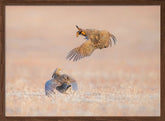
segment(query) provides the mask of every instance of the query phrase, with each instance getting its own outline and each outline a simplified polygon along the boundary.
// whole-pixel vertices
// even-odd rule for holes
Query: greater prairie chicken
[[[76,91],[78,89],[76,81],[72,78],[66,74],[62,74],[61,71],[61,69],[57,68],[54,72],[52,76],[52,79],[46,82],[45,85],[45,92],[47,96],[51,96],[50,95],[55,93],[55,89],[61,93],[68,94],[68,90],[71,91]]]
[[[97,49],[101,49],[106,48],[110,46],[112,46],[112,40],[114,41],[114,45],[116,43],[116,39],[115,36],[107,31],[103,30],[87,29],[83,29],[79,28],[76,24],[76,26],[78,30],[76,34],[78,38],[79,34],[80,35],[84,36],[87,41],[86,41],[80,46],[71,50],[67,56],[66,59],[72,60],[73,58],[73,61],[76,61],[84,57],[90,56],[96,48]]]

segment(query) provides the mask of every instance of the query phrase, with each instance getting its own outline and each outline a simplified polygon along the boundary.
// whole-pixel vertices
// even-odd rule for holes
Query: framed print
[[[149,1],[147,0],[134,2],[130,1],[123,2],[121,1],[116,2],[112,1],[33,1],[13,1],[7,0],[1,2],[1,29],[1,82],[2,88],[1,95],[1,119],[6,120],[113,120],[163,120],[164,116],[163,100],[164,102],[163,69],[164,71],[163,62],[164,46],[163,42],[164,36],[164,29],[163,24],[164,18],[163,14],[164,6],[164,2],[160,1]]]

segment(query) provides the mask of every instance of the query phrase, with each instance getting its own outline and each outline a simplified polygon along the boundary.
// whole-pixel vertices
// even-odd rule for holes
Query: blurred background
[[[160,6],[6,6],[6,91],[6,116],[159,116],[160,114]],[[76,37],[77,28],[74,26],[77,25],[81,28],[88,29],[106,30],[115,35],[117,39],[117,44],[109,48],[94,51],[94,52],[90,57],[74,62],[66,60],[65,58],[70,50],[81,45],[85,40],[83,36]],[[46,81],[50,79],[53,72],[56,68],[60,68],[66,73],[73,77],[78,83],[79,89],[75,94],[69,95],[60,94],[58,93],[51,98],[45,97],[44,86]]]

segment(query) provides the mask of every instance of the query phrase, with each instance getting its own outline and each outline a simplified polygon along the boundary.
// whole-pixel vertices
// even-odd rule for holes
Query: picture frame
[[[23,121],[21,120],[30,121],[43,121],[47,120],[48,121],[58,120],[63,121],[75,121],[79,120],[84,121],[88,120],[91,121],[95,120],[100,121],[109,121],[107,120],[116,121],[124,121],[122,120],[131,121],[137,120],[144,121],[164,121],[165,119],[165,91],[165,84],[164,79],[165,79],[164,75],[165,67],[164,65],[165,49],[164,50],[165,42],[164,38],[165,32],[165,13],[164,15],[165,7],[165,2],[162,0],[138,0],[134,1],[130,0],[124,0],[126,1],[119,0],[113,1],[115,0],[104,0],[102,1],[96,0],[48,0],[3,0],[1,1],[0,2],[0,39],[0,63],[1,61],[0,70],[0,86],[1,84],[0,90],[1,88],[0,95],[0,120],[5,121]],[[160,5],[161,9],[161,115],[159,116],[126,116],[122,117],[122,116],[117,117],[113,116],[96,116],[88,117],[90,116],[74,117],[71,116],[67,117],[43,117],[45,116],[36,117],[30,116],[32,117],[18,117],[20,116],[9,117],[5,116],[5,7],[10,5]]]

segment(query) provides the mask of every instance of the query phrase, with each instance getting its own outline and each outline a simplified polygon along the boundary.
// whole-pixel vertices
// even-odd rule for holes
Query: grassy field
[[[160,82],[157,80],[160,80],[159,73],[159,69],[156,64],[151,63],[141,64],[134,62],[136,64],[130,66],[122,64],[117,63],[113,64],[110,68],[107,66],[109,62],[104,61],[95,67],[89,68],[83,68],[83,67],[72,70],[72,68],[68,69],[68,74],[69,74],[76,79],[79,87],[79,89],[75,94],[67,95],[57,93],[54,97],[46,97],[44,90],[44,85],[47,80],[51,78],[51,73],[54,71],[46,65],[44,65],[45,61],[33,61],[27,64],[25,60],[18,62],[17,58],[16,61],[12,60],[11,64],[8,68],[8,75],[10,71],[11,78],[7,78],[6,89],[6,112],[8,116],[19,115],[24,116],[28,115],[29,116],[33,115],[34,116],[47,115],[54,116],[70,116],[68,115],[76,116],[81,115],[85,116],[87,115],[116,116],[153,115],[160,115]],[[106,66],[99,71],[95,71],[102,65]],[[49,63],[49,67],[53,67],[55,62]],[[15,66],[11,69],[12,64]],[[44,60],[43,58],[38,60]],[[20,68],[14,68],[18,66]]]
[[[23,6],[21,7],[8,6],[6,10],[6,67],[6,116],[159,116],[160,114],[160,14],[159,7],[155,6],[138,6],[134,7],[122,6],[87,7],[83,9],[83,13],[79,14],[83,6],[75,7],[72,6],[68,7],[64,6],[58,7],[41,6],[36,7],[32,6],[27,7]],[[108,48],[101,50],[97,50],[89,57],[76,62],[72,62],[65,59],[68,52],[75,47],[79,46],[85,41],[82,37],[76,38],[76,31],[75,24],[77,24],[83,28],[89,28],[104,29],[109,31],[115,35],[118,41],[112,48]],[[46,97],[44,90],[45,82],[50,79],[53,72],[56,68],[60,68],[66,73],[73,77],[77,82],[79,90],[75,94],[65,95],[57,92],[53,97]],[[104,14],[95,14],[100,12]],[[67,15],[73,15],[71,17]],[[88,19],[92,16],[92,19]]]

